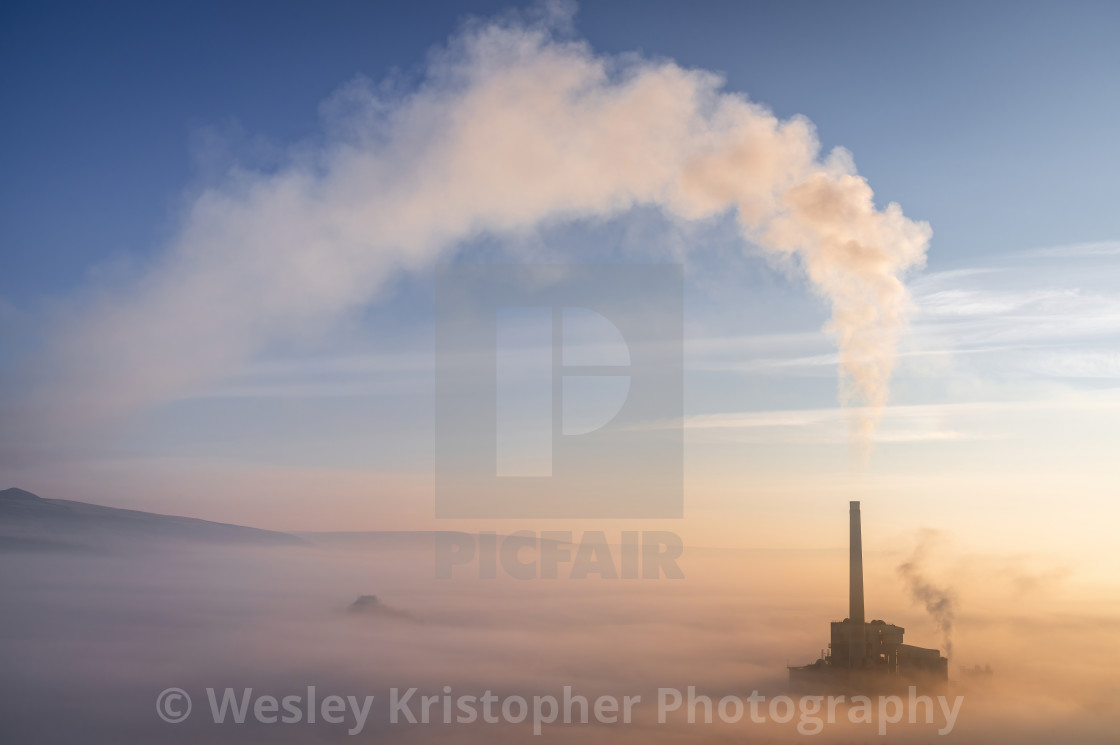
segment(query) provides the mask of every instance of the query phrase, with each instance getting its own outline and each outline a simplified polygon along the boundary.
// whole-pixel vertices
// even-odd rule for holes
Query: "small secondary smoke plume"
[[[932,531],[926,531],[922,535],[911,557],[897,567],[898,574],[904,581],[913,602],[923,605],[935,622],[942,637],[945,656],[951,659],[953,655],[952,644],[952,634],[955,617],[955,597],[950,589],[934,585],[924,576],[922,566],[930,546],[937,534]]]
[[[566,20],[500,21],[472,24],[432,57],[424,82],[409,95],[385,95],[363,80],[347,85],[326,105],[323,144],[295,151],[290,164],[274,172],[234,171],[225,183],[202,193],[187,212],[181,230],[161,258],[136,283],[82,307],[53,334],[49,363],[35,373],[36,391],[26,420],[70,431],[181,395],[240,368],[270,342],[322,327],[373,300],[394,275],[431,266],[473,235],[525,232],[547,222],[605,217],[650,204],[677,218],[698,219],[734,212],[745,238],[776,254],[793,256],[833,309],[829,326],[839,345],[843,400],[861,404],[855,434],[867,446],[885,404],[908,297],[902,276],[923,262],[931,232],[928,224],[906,219],[897,203],[878,210],[871,189],[842,149],[823,156],[812,124],[802,116],[784,120],[742,95],[723,91],[719,76],[663,60],[596,55],[587,43],[557,33]]]

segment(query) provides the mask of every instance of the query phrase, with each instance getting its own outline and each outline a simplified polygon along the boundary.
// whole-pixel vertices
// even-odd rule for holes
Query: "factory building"
[[[921,648],[903,643],[904,628],[881,620],[865,621],[860,503],[852,500],[850,507],[849,615],[845,620],[831,622],[831,640],[828,648],[817,661],[809,665],[789,668],[790,687],[795,691],[809,693],[828,693],[838,691],[861,692],[900,689],[912,685],[930,689],[942,688],[948,681],[948,660],[936,649]]]

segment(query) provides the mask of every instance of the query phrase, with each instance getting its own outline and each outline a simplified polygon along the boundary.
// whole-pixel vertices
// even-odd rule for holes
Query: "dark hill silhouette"
[[[363,616],[413,622],[418,624],[419,620],[409,612],[385,604],[375,595],[360,595],[347,609],[349,613]]]
[[[284,533],[190,518],[108,507],[61,499],[45,499],[23,489],[10,488],[0,491],[0,550],[47,550],[97,548],[119,544],[156,543],[189,543],[263,545],[299,545],[305,543],[300,537]]]

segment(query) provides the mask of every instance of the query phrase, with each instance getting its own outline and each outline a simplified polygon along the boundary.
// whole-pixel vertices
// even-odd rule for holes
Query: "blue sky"
[[[1120,18],[1115,3],[851,4],[823,3],[668,3],[607,2],[580,7],[577,30],[603,53],[636,50],[727,74],[728,86],[770,106],[781,116],[804,113],[817,124],[823,143],[848,147],[881,199],[892,199],[937,226],[931,268],[964,257],[1056,244],[1111,239],[1120,229],[1113,180],[1120,149],[1114,127],[1120,116],[1120,56],[1112,43]],[[443,42],[467,13],[489,16],[507,3],[279,3],[103,4],[5,3],[0,31],[0,79],[8,114],[0,124],[2,156],[0,294],[19,305],[75,287],[92,265],[121,253],[143,254],[159,249],[173,227],[183,190],[206,176],[193,159],[206,128],[282,145],[317,135],[319,103],[353,76],[416,75],[430,48]]]
[[[292,3],[73,6],[8,3],[0,27],[0,81],[5,95],[0,186],[0,327],[6,406],[34,416],[43,396],[66,395],[83,374],[104,384],[90,410],[137,398],[125,426],[28,445],[21,432],[0,441],[18,456],[0,462],[11,484],[66,497],[282,528],[423,525],[430,515],[432,340],[430,254],[415,255],[396,267],[323,268],[290,253],[290,277],[240,251],[237,229],[258,230],[277,242],[319,239],[315,219],[286,221],[288,213],[329,202],[317,174],[332,167],[340,184],[350,177],[339,105],[383,103],[395,112],[435,74],[449,37],[504,16],[510,4]],[[788,530],[791,510],[860,493],[883,499],[886,519],[909,525],[990,510],[994,515],[1074,483],[1087,509],[1101,507],[1113,492],[1120,319],[1120,189],[1116,187],[1120,11],[1115,4],[613,3],[581,6],[572,27],[554,27],[555,40],[584,40],[599,58],[624,67],[635,56],[723,74],[723,92],[745,94],[783,119],[802,114],[812,120],[824,149],[846,147],[882,209],[891,200],[933,229],[926,268],[907,275],[915,312],[901,340],[890,399],[871,460],[855,481],[838,397],[836,340],[822,330],[830,307],[796,267],[750,246],[727,213],[690,221],[647,204],[572,220],[550,214],[514,229],[459,233],[449,255],[462,260],[669,261],[686,257],[686,471],[695,475],[688,498],[708,531],[739,518],[767,525],[770,495],[782,495],[787,512],[772,518]],[[305,299],[291,275],[340,292],[311,292],[315,314],[286,306],[269,292]],[[22,368],[33,349],[58,347],[82,365]],[[1047,523],[1042,508],[1014,513],[1023,532]],[[1104,520],[1084,538],[1087,556],[1105,550]],[[248,193],[278,184],[277,198],[255,213]],[[310,179],[314,198],[284,202],[284,176],[297,192]],[[344,257],[351,248],[343,220],[338,243],[320,247]],[[310,490],[324,493],[313,516],[299,498]],[[224,324],[221,314],[256,304],[239,323]],[[928,499],[949,505],[932,518],[916,506]],[[393,240],[436,241],[407,231]],[[269,236],[273,222],[292,233]]]

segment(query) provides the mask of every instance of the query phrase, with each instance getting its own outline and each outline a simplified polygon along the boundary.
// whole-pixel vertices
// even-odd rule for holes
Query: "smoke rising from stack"
[[[792,256],[833,310],[828,327],[839,344],[842,400],[857,404],[854,437],[867,449],[885,403],[908,298],[902,275],[923,262],[931,232],[927,224],[906,219],[897,203],[876,209],[871,190],[842,149],[823,156],[813,126],[802,117],[783,120],[739,94],[724,92],[719,76],[663,60],[595,55],[587,43],[559,35],[566,20],[476,22],[431,57],[424,82],[410,95],[386,95],[362,80],[347,85],[326,106],[322,144],[294,152],[290,163],[274,172],[233,171],[225,183],[202,192],[189,208],[177,236],[143,276],[95,301],[84,302],[55,329],[47,362],[38,373],[28,421],[54,423],[64,431],[108,422],[147,405],[167,401],[236,371],[271,342],[322,328],[371,301],[394,276],[447,259],[464,240],[483,234],[517,234],[550,222],[605,217],[650,204],[677,218],[700,219],[735,212],[744,237],[776,255]]]
[[[917,545],[910,558],[897,567],[898,574],[903,580],[913,602],[922,605],[935,622],[942,637],[943,653],[946,658],[953,659],[952,635],[955,618],[956,602],[954,594],[950,588],[937,586],[926,577],[922,566],[930,546],[937,536],[934,531],[925,531],[921,536]]]

